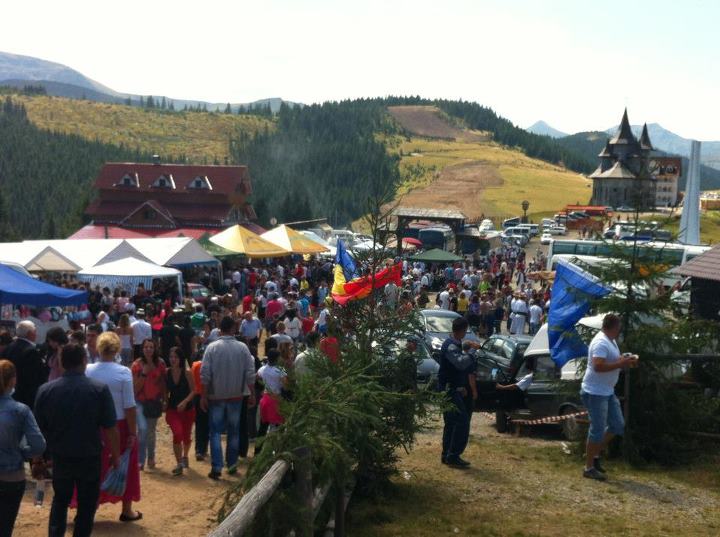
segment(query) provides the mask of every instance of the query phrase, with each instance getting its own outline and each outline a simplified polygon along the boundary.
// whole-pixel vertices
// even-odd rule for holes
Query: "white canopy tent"
[[[116,260],[131,257],[148,262],[152,261],[132,246],[125,239],[80,239],[76,240],[38,240],[24,241],[22,245],[31,245],[37,248],[50,247],[69,260],[81,269],[85,269]]]
[[[162,266],[146,261],[130,257],[126,257],[79,271],[77,275],[79,280],[89,282],[91,287],[100,286],[112,289],[119,288],[124,289],[132,294],[141,282],[147,290],[151,289],[153,280],[167,278],[176,278],[181,296],[182,296],[182,273],[176,269]]]
[[[75,272],[83,268],[75,263],[52,247],[38,244],[23,243],[6,243],[0,244],[0,261],[12,262],[23,266],[26,270],[32,271]]]
[[[220,264],[218,260],[203,249],[197,240],[187,237],[127,239],[128,244],[154,263],[160,265],[177,267],[204,264]]]

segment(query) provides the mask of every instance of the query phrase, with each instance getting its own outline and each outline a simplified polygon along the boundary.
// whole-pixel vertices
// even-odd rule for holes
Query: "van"
[[[530,236],[530,227],[513,226],[515,227],[509,227],[505,229],[505,234],[508,236]]]
[[[529,229],[529,235],[532,236],[537,236],[539,233],[539,225],[537,224],[529,224],[525,223],[527,224],[521,224],[515,227],[525,228]]]
[[[515,218],[510,218],[503,221],[502,224],[502,228],[505,229],[519,225],[521,222],[521,218],[519,217],[513,217]]]
[[[556,223],[554,219],[547,218],[543,218],[541,223],[543,227],[550,227],[555,225]]]

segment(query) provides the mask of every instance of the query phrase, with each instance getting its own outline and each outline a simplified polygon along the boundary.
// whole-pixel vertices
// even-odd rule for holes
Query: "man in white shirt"
[[[602,329],[591,341],[588,352],[588,363],[581,387],[581,398],[588,411],[590,426],[588,434],[586,453],[586,462],[583,477],[604,481],[606,477],[599,458],[602,451],[615,435],[622,435],[624,431],[624,419],[619,401],[614,392],[619,376],[620,370],[637,366],[639,356],[627,353],[622,356],[616,341],[621,331],[621,320],[616,314],[608,314],[603,318]]]
[[[529,335],[535,335],[539,329],[543,313],[542,309],[534,300],[530,300],[529,317]]]
[[[446,310],[450,310],[450,294],[448,289],[445,289],[439,294],[438,299],[440,308]]]
[[[152,327],[145,319],[145,313],[143,309],[138,309],[136,313],[137,320],[130,325],[133,333],[134,358],[138,358],[142,356],[142,344],[145,339],[152,339]]]
[[[385,285],[384,291],[385,303],[386,307],[390,309],[395,309],[397,303],[398,295],[398,286],[394,282],[390,282]]]
[[[496,384],[496,389],[501,390],[518,390],[526,392],[532,383],[534,375],[535,365],[535,359],[532,357],[528,357],[525,361],[524,366],[527,373],[515,383],[507,385]]]

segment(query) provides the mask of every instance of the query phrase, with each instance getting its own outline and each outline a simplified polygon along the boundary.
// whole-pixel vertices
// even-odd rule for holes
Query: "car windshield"
[[[426,330],[430,332],[452,333],[452,324],[454,317],[427,316],[425,319],[426,323]]]

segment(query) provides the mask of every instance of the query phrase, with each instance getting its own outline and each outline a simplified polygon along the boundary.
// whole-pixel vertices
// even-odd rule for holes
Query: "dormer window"
[[[153,182],[152,187],[158,188],[162,188],[175,189],[175,185],[173,177],[169,174],[164,174],[160,176]]]
[[[137,174],[126,173],[121,179],[115,186],[134,187],[138,187],[139,183]]]
[[[207,176],[195,176],[188,186],[189,189],[201,189],[212,190],[212,186]]]

